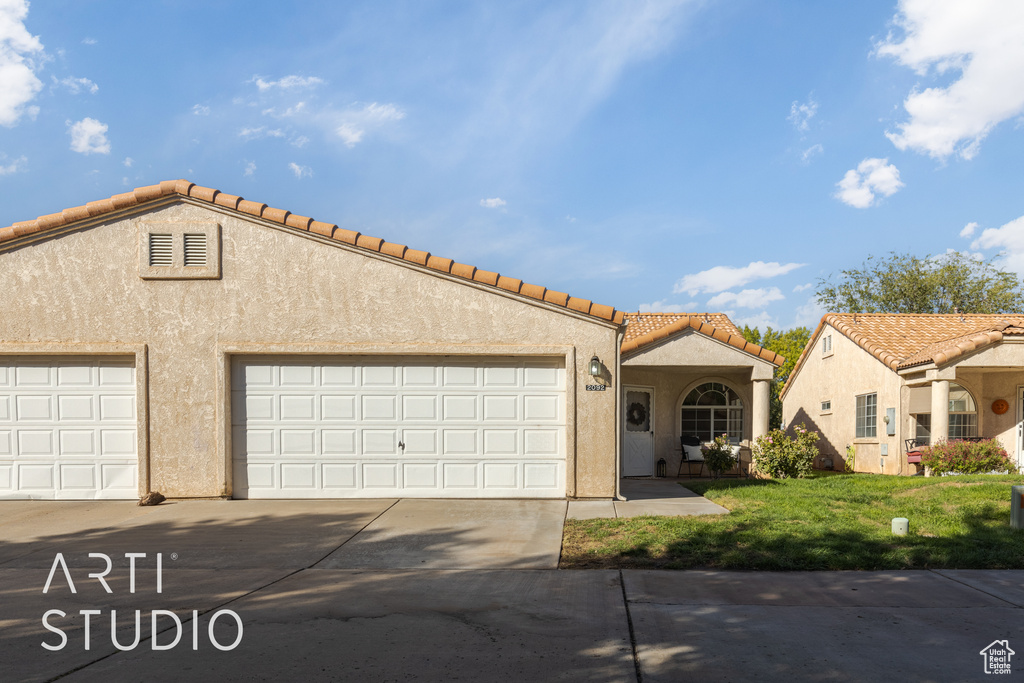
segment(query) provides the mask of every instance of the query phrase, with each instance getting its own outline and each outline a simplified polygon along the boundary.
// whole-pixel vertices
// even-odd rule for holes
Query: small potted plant
[[[727,434],[722,434],[709,444],[702,447],[705,463],[711,473],[713,478],[717,478],[724,472],[730,469],[736,465],[737,459],[735,456]]]

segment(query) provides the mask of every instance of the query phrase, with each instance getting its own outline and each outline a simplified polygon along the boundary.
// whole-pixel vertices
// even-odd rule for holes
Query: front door
[[[643,476],[652,476],[654,472],[654,453],[653,390],[639,387],[626,387],[623,416],[624,421],[623,440],[623,458],[622,475],[630,477]]]
[[[1017,436],[1016,461],[1019,467],[1024,466],[1024,386],[1019,386],[1017,392]]]

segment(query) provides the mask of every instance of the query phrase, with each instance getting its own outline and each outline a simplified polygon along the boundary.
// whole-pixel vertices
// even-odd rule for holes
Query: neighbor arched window
[[[950,383],[948,409],[949,414],[948,429],[948,436],[950,440],[977,436],[977,411],[975,402],[969,391],[958,384]]]
[[[742,439],[743,421],[743,405],[737,393],[723,383],[709,382],[700,385],[689,392],[682,402],[681,415],[681,436],[697,436],[702,441],[710,441],[723,434],[727,434],[731,442],[737,443]]]

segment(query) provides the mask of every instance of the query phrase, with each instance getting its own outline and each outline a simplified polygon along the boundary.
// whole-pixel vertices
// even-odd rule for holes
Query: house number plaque
[[[599,384],[589,384],[585,386],[587,391],[605,391],[607,386]]]

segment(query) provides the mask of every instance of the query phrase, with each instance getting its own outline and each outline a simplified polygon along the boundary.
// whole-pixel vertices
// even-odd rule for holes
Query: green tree
[[[779,429],[782,421],[782,402],[780,396],[781,387],[784,386],[800,355],[810,339],[811,331],[805,327],[799,327],[786,331],[777,331],[768,326],[763,336],[758,328],[743,327],[742,332],[744,339],[783,356],[786,362],[775,370],[774,377],[770,387],[769,429]]]
[[[826,310],[838,312],[879,313],[1009,313],[1024,311],[1024,291],[1017,275],[1000,270],[991,260],[986,261],[965,253],[951,252],[938,256],[921,258],[908,254],[892,252],[886,257],[869,256],[860,269],[842,270],[834,281],[834,275],[818,280],[817,300]]]

